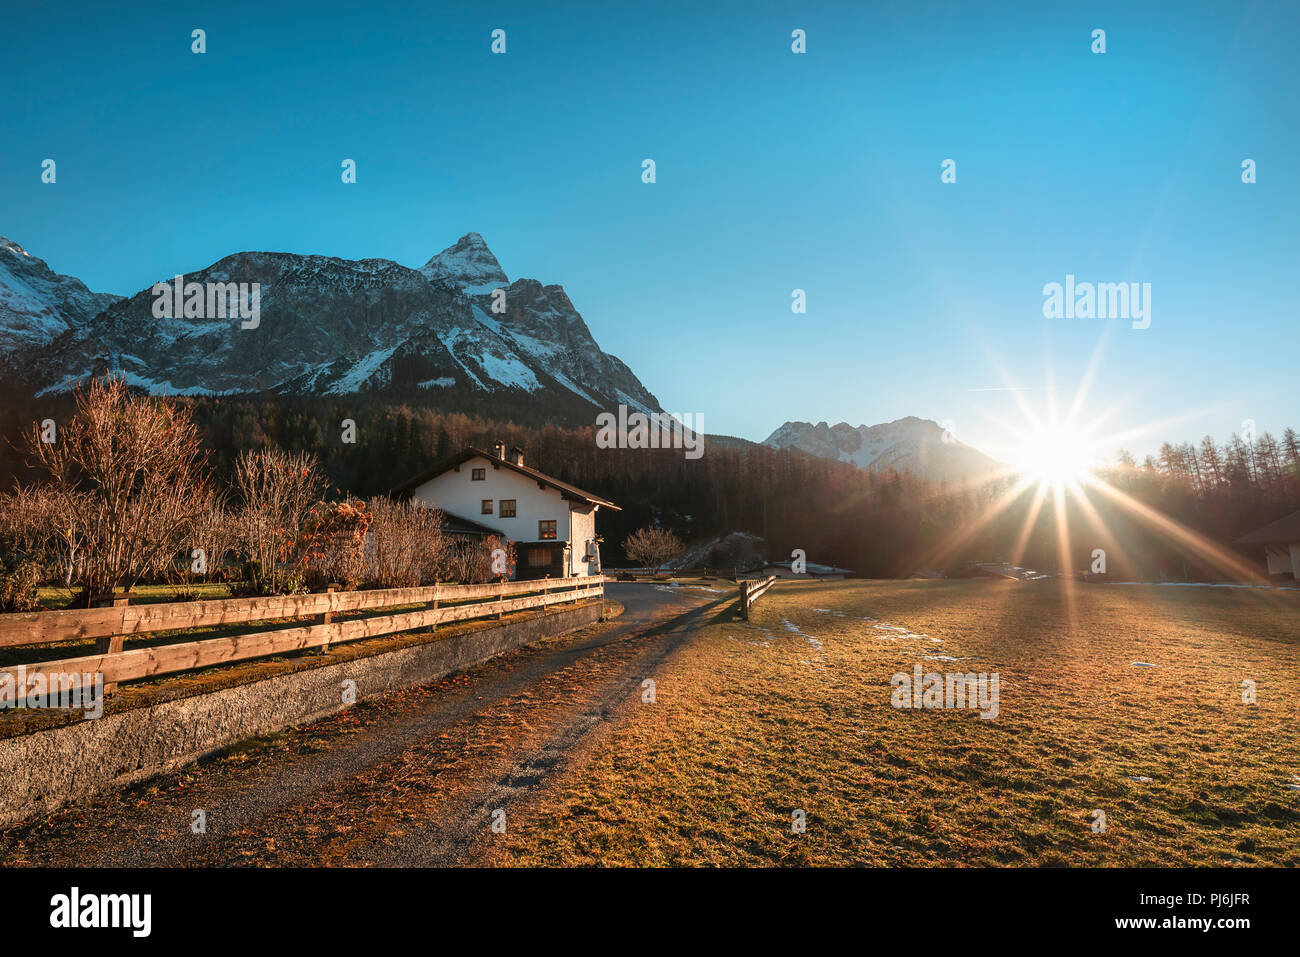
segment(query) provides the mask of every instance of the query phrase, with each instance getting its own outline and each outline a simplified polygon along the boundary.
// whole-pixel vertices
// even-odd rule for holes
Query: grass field
[[[490,864],[771,865],[977,865],[1136,866],[1300,864],[1300,596],[1297,592],[1158,586],[1076,585],[1069,601],[1065,582],[974,581],[779,583],[756,605],[751,622],[737,621],[733,603],[720,609],[696,639],[656,674],[656,702],[642,703],[599,752],[491,841]],[[971,710],[897,709],[891,706],[891,677],[920,663],[926,670],[998,673],[1001,682],[999,714],[987,721]],[[795,810],[806,812],[806,832],[792,833]],[[1254,681],[1256,704],[1243,702],[1244,681]],[[1094,809],[1105,812],[1105,832],[1094,831]]]
[[[232,597],[231,587],[223,583],[196,583],[183,585],[137,585],[130,593],[132,604],[148,604],[187,600],[186,596],[191,595],[201,599],[216,599]],[[73,597],[73,591],[62,587],[44,586],[38,589],[37,597],[43,607],[50,609],[59,609],[69,607]]]

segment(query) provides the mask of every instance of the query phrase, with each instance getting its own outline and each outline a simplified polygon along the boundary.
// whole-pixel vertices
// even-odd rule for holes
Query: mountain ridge
[[[14,241],[0,235],[0,351],[10,353],[21,349],[37,347],[89,320],[121,298],[115,294],[91,292],[78,278],[56,272],[45,262]]]
[[[762,444],[775,448],[792,448],[821,457],[852,464],[861,469],[872,471],[894,470],[905,471],[934,481],[981,482],[1005,471],[1003,466],[977,449],[959,442],[932,420],[908,416],[891,422],[853,427],[845,421],[830,427],[825,420],[815,424],[801,421],[788,421],[774,430]]]
[[[499,408],[556,408],[556,421],[592,423],[595,412],[623,405],[660,412],[658,401],[623,361],[602,351],[564,288],[527,278],[510,281],[480,234],[470,232],[417,269],[381,257],[352,260],[322,255],[242,250],[184,275],[186,283],[258,283],[260,290],[260,321],[255,328],[242,328],[238,317],[155,317],[153,287],[109,300],[91,317],[31,327],[21,344],[34,351],[15,362],[17,348],[6,350],[12,375],[30,383],[35,394],[61,393],[88,376],[115,371],[140,388],[189,395],[262,393],[324,394],[379,393],[439,405],[469,404],[490,396]]]

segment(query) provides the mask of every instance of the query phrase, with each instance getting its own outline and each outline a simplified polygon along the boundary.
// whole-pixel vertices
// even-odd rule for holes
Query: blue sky
[[[244,248],[388,259],[416,266],[469,230],[482,233],[510,276],[563,283],[602,347],[624,359],[670,411],[702,413],[708,430],[760,440],[786,419],[874,424],[910,414],[954,423],[958,438],[1000,454],[1011,439],[1001,423],[1024,424],[1015,397],[1044,410],[1050,382],[1067,405],[1105,338],[1082,418],[1116,407],[1104,434],[1165,424],[1121,443],[1141,454],[1168,440],[1224,439],[1250,417],[1261,431],[1300,425],[1295,369],[1300,77],[1293,60],[1300,10],[1295,3],[793,3],[445,4],[318,3],[134,4],[122,15],[99,3],[10,5],[0,47],[7,89],[0,111],[0,232],[93,288],[126,294]],[[1123,321],[1042,318],[1042,287],[1070,273],[1082,280],[1151,282],[1152,326],[1136,331]],[[40,161],[58,160],[58,184],[40,184]],[[358,184],[339,183],[343,158],[358,161]],[[489,54],[491,30],[507,30],[507,54]],[[194,27],[207,30],[207,54],[189,52]],[[808,313],[791,314],[792,289],[807,290]],[[656,159],[658,183],[641,183],[641,160]],[[807,31],[807,54],[790,52],[792,29]],[[1258,183],[1241,183],[1242,159],[1257,161]],[[940,163],[956,160],[957,184],[940,183]],[[1107,53],[1090,52],[1092,29],[1106,30]]]

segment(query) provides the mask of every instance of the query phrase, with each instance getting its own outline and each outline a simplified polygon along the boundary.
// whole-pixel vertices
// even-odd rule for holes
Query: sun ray
[[[985,528],[994,520],[1011,506],[1021,493],[1028,489],[1032,483],[1031,479],[1022,477],[996,500],[987,506],[974,522],[964,528],[956,530],[936,545],[925,557],[919,566],[920,569],[927,569],[946,560],[949,556]]]
[[[1138,501],[1105,481],[1092,477],[1088,481],[1089,486],[1095,488],[1126,511],[1200,558],[1226,577],[1242,582],[1267,584],[1258,571],[1244,560],[1206,537],[1173,519]]]
[[[1076,629],[1077,625],[1075,585],[1072,568],[1069,523],[1065,499],[1066,485],[1059,483],[1053,487],[1057,531],[1058,567],[1062,577],[1062,587],[1066,608],[1066,617],[1072,634]]]

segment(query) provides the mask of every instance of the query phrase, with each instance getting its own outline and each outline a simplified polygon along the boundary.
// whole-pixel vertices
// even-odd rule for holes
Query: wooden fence
[[[96,654],[1,667],[0,674],[11,674],[17,694],[25,695],[39,675],[78,673],[102,674],[107,691],[118,683],[261,657],[314,649],[323,653],[334,644],[435,626],[604,596],[604,576],[586,576],[474,585],[436,585],[420,587],[149,604],[0,615],[0,649],[96,638]],[[124,637],[254,622],[262,626],[246,633],[161,644],[123,650]],[[335,616],[414,606],[425,606],[414,610],[335,620]],[[315,618],[311,624],[283,627],[284,619]]]
[[[775,575],[761,580],[742,580],[738,582],[740,598],[739,603],[740,610],[743,618],[748,620],[750,616],[750,609],[757,601],[771,586],[777,580]]]

